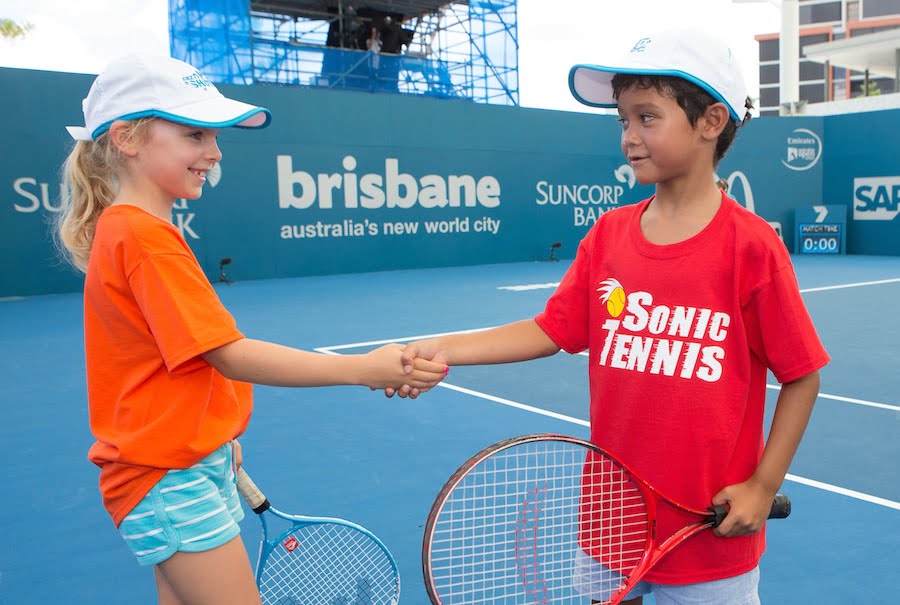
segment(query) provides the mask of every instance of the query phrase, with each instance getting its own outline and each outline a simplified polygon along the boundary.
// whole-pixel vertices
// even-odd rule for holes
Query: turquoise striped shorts
[[[161,563],[178,551],[197,552],[211,550],[228,542],[240,533],[239,523],[244,516],[236,489],[236,478],[233,457],[233,444],[227,443],[190,468],[169,470],[163,477],[124,519],[119,526],[119,532],[141,564],[145,566]]]

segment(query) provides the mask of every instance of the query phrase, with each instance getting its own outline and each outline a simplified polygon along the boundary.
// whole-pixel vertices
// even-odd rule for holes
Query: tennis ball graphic
[[[627,304],[626,294],[622,286],[617,280],[611,278],[601,282],[600,287],[596,291],[601,292],[600,301],[606,303],[607,310],[611,317],[617,317],[622,314]]]
[[[607,309],[612,317],[618,317],[623,312],[626,305],[626,299],[624,290],[619,286],[612,291],[608,300],[607,301]]]

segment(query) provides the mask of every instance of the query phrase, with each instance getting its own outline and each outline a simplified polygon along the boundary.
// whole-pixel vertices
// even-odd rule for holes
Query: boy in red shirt
[[[640,39],[620,62],[610,66],[578,65],[571,70],[570,86],[575,97],[587,105],[619,108],[622,150],[640,183],[657,185],[653,198],[604,213],[580,244],[575,260],[539,316],[483,332],[443,337],[409,344],[402,357],[410,369],[416,356],[450,365],[503,363],[589,349],[591,441],[618,458],[666,496],[698,509],[726,503],[730,512],[715,532],[705,532],[674,550],[646,575],[622,603],[637,605],[652,591],[658,604],[757,605],[758,563],[764,549],[764,522],[807,425],[819,387],[818,371],[829,360],[803,304],[788,251],[769,224],[736,203],[715,185],[714,169],[749,116],[749,101],[733,54],[723,43],[701,32],[675,31]],[[762,440],[767,369],[783,384],[767,444]],[[657,532],[662,540],[690,520],[665,506],[659,513]],[[576,588],[599,602],[606,595],[591,593],[590,581],[575,577]],[[403,386],[400,396],[416,392]]]

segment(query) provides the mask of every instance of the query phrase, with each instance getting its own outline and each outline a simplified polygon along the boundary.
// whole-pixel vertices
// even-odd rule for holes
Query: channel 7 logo
[[[900,211],[900,176],[893,177],[879,177],[855,178],[853,189],[853,220],[893,220]]]

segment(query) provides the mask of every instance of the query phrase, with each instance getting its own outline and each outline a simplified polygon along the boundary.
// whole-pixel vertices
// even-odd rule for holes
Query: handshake
[[[415,398],[433,388],[447,376],[449,369],[445,354],[439,351],[435,341],[418,341],[406,345],[388,344],[363,355],[364,376],[363,383],[373,390],[384,390],[386,397],[392,397],[396,394],[401,397]]]
[[[414,398],[437,385],[448,374],[450,365],[469,365],[506,363],[530,360],[549,356],[558,352],[560,348],[532,318],[488,329],[455,333],[410,343],[405,346],[397,344],[387,345],[361,356],[366,361],[363,365],[368,378],[358,383],[367,385],[373,390],[383,390],[387,397],[397,396]]]

